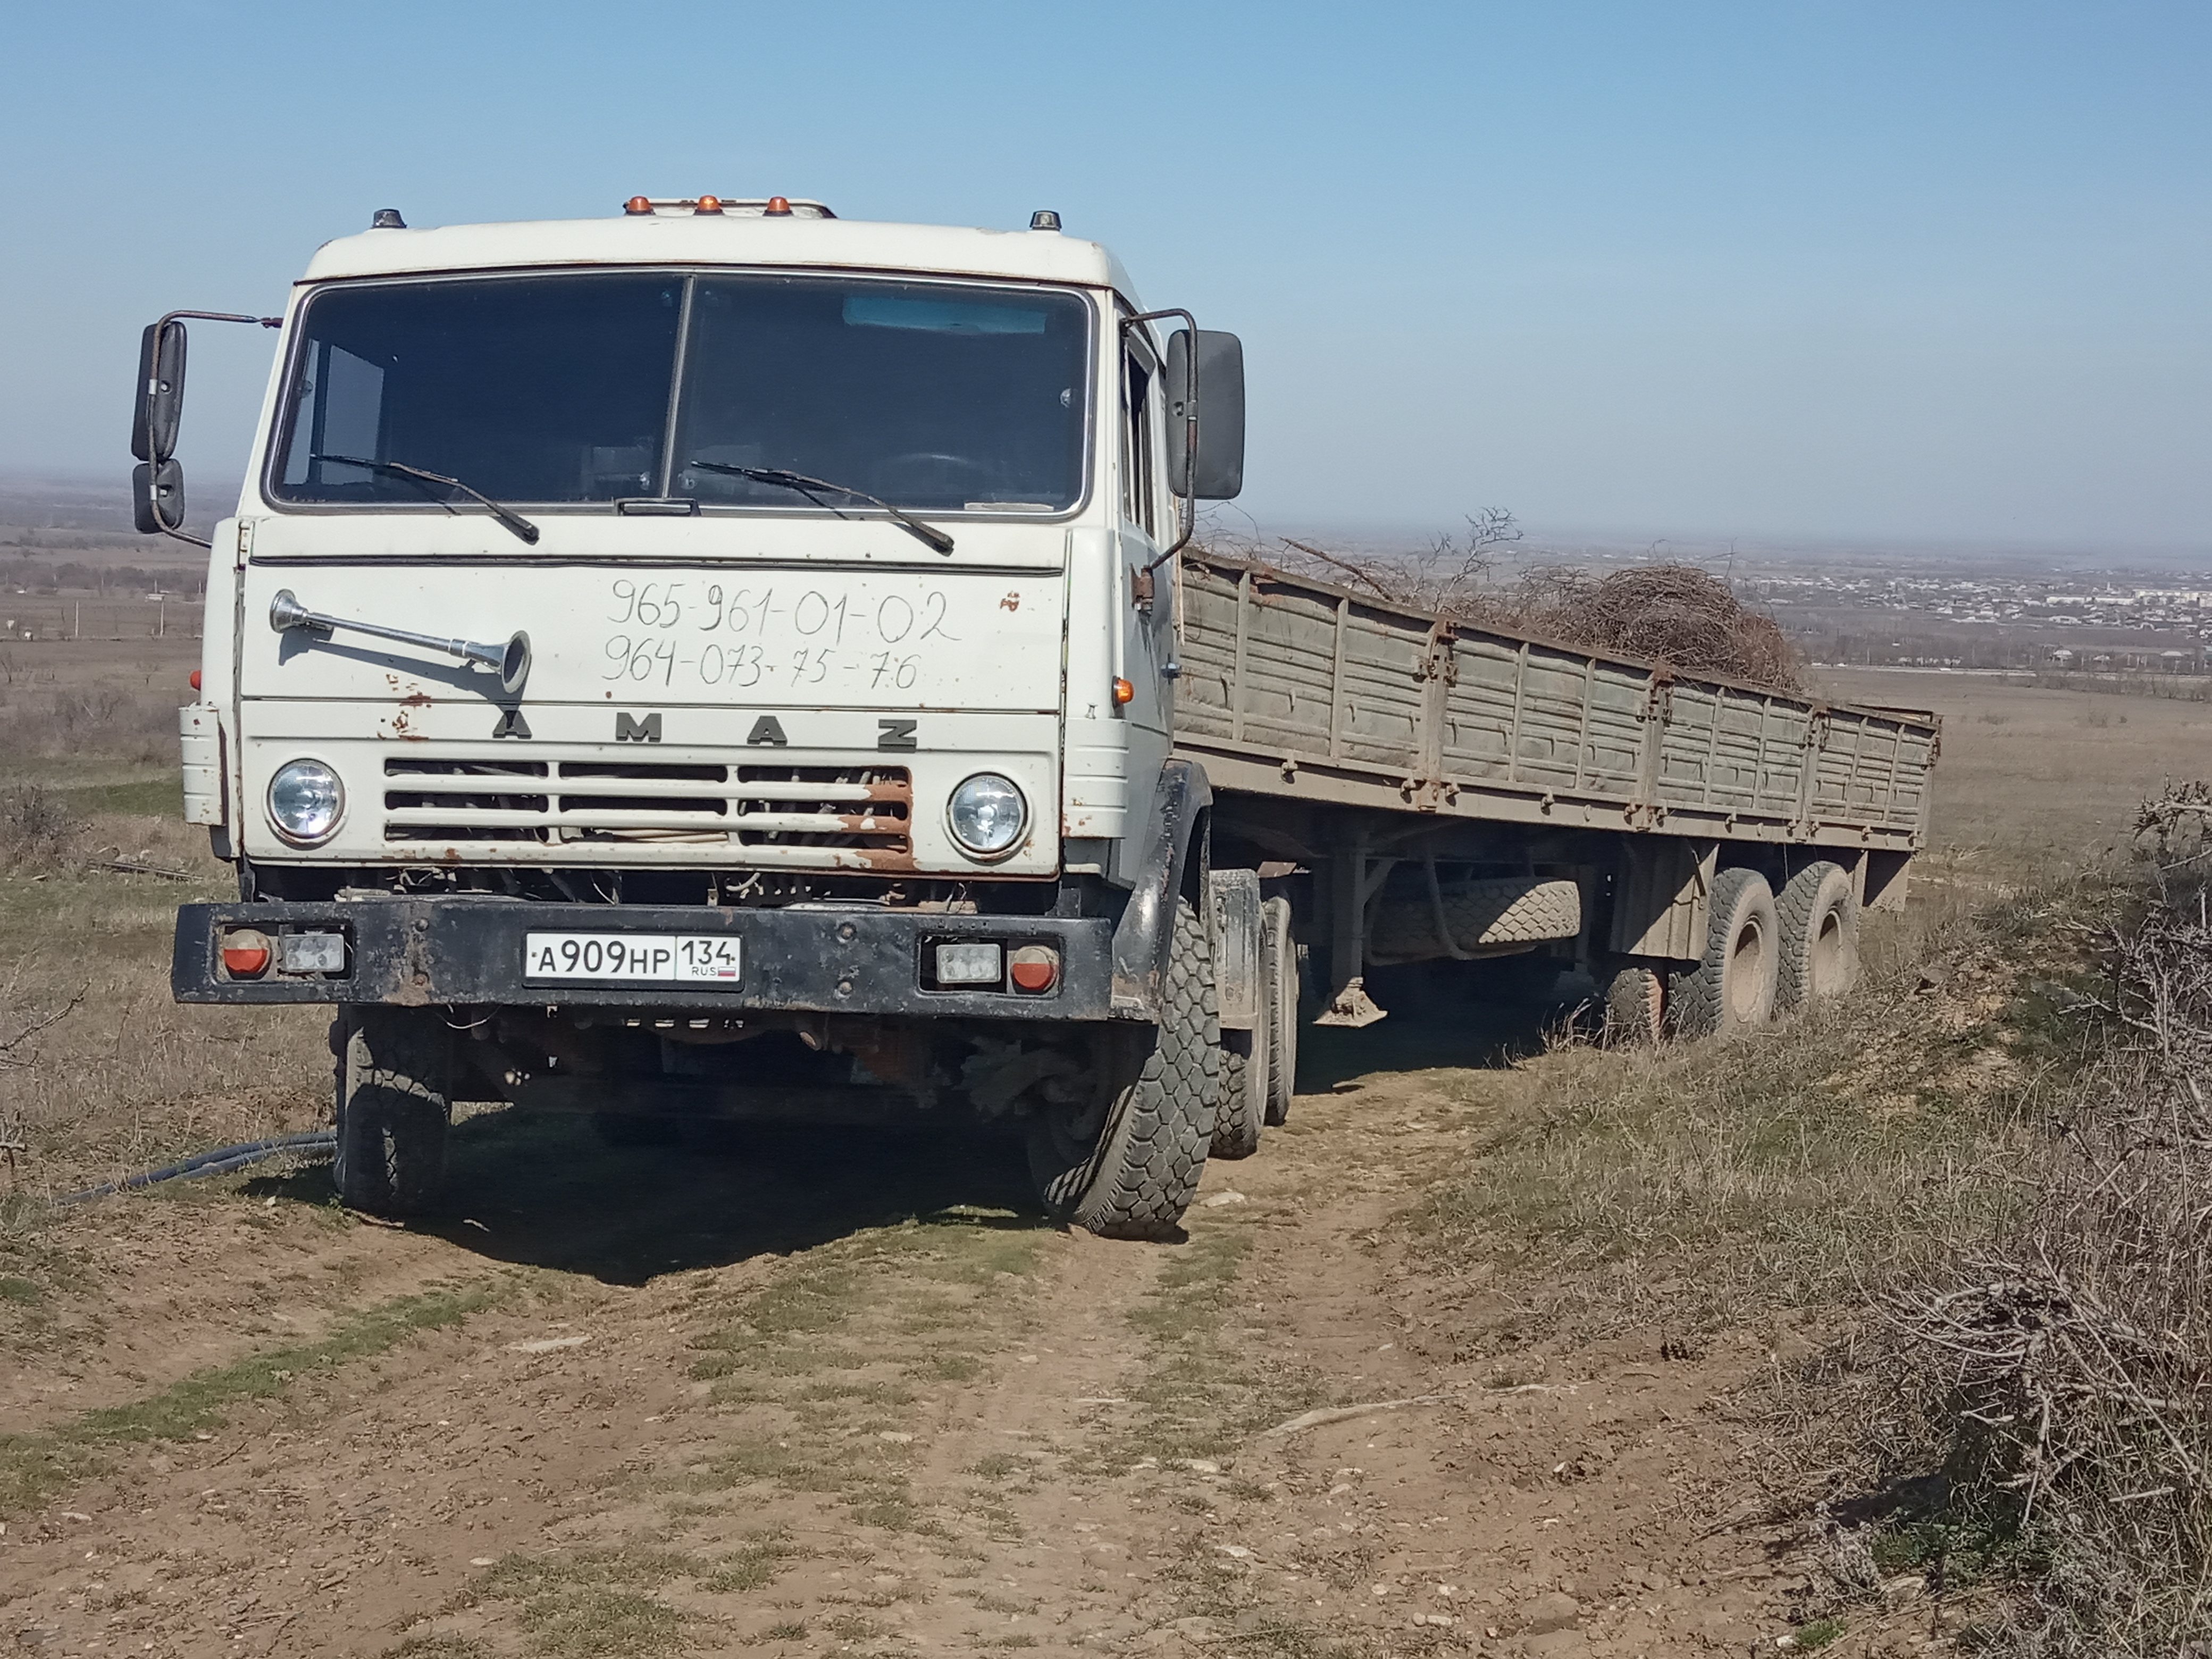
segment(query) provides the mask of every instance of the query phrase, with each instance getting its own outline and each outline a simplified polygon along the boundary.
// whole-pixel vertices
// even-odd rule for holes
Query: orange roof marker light
[[[714,196],[694,198],[655,198],[641,195],[626,199],[623,210],[626,216],[643,217],[663,216],[716,216],[733,217],[778,217],[829,220],[837,216],[826,204],[811,199],[783,198],[754,198]]]
[[[1111,687],[1112,701],[1115,706],[1126,706],[1133,700],[1134,687],[1129,680],[1117,677],[1113,679]]]

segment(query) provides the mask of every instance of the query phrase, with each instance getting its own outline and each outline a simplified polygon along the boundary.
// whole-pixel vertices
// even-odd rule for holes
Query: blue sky
[[[2202,3],[1216,5],[533,4],[10,3],[1,9],[0,469],[125,469],[125,417],[139,326],[169,307],[273,311],[313,246],[393,204],[414,224],[610,214],[632,192],[817,195],[847,216],[1018,226],[1040,205],[1119,251],[1152,305],[1180,304],[1246,337],[1253,409],[1247,507],[1264,525],[1423,529],[1483,505],[1510,507],[1536,533],[1954,541],[2212,551],[2212,6]],[[269,336],[196,331],[184,459],[196,479],[234,478],[268,366]]]

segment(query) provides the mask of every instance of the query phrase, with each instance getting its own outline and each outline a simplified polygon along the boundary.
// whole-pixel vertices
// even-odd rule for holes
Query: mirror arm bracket
[[[160,341],[172,325],[189,319],[252,325],[271,330],[282,328],[284,318],[193,310],[176,310],[164,314],[155,324],[155,362],[160,362]],[[211,542],[183,530],[181,518],[175,526],[169,523],[159,499],[159,479],[161,465],[170,458],[162,456],[149,460],[149,490],[154,492],[149,504],[152,519],[161,533],[202,548],[211,548]],[[141,386],[139,394],[142,399],[147,396],[147,387]]]

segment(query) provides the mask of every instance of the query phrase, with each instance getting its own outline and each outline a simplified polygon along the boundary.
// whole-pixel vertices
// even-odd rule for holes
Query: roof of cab
[[[301,281],[520,268],[641,265],[790,267],[920,272],[1110,288],[1134,301],[1127,272],[1103,245],[1049,231],[1014,231],[819,218],[656,213],[613,215],[605,219],[471,224],[421,229],[377,229],[332,240],[316,251]]]

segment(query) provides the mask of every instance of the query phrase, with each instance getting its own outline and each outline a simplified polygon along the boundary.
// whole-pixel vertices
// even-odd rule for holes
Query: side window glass
[[[315,457],[341,455],[382,460],[380,437],[385,373],[381,367],[337,346],[325,343],[315,349],[300,398],[295,441],[289,447],[283,481],[294,484],[354,479],[359,472],[334,462],[318,462]]]
[[[1122,510],[1125,517],[1156,537],[1152,393],[1153,373],[1132,353],[1124,357],[1124,404],[1121,441]]]

